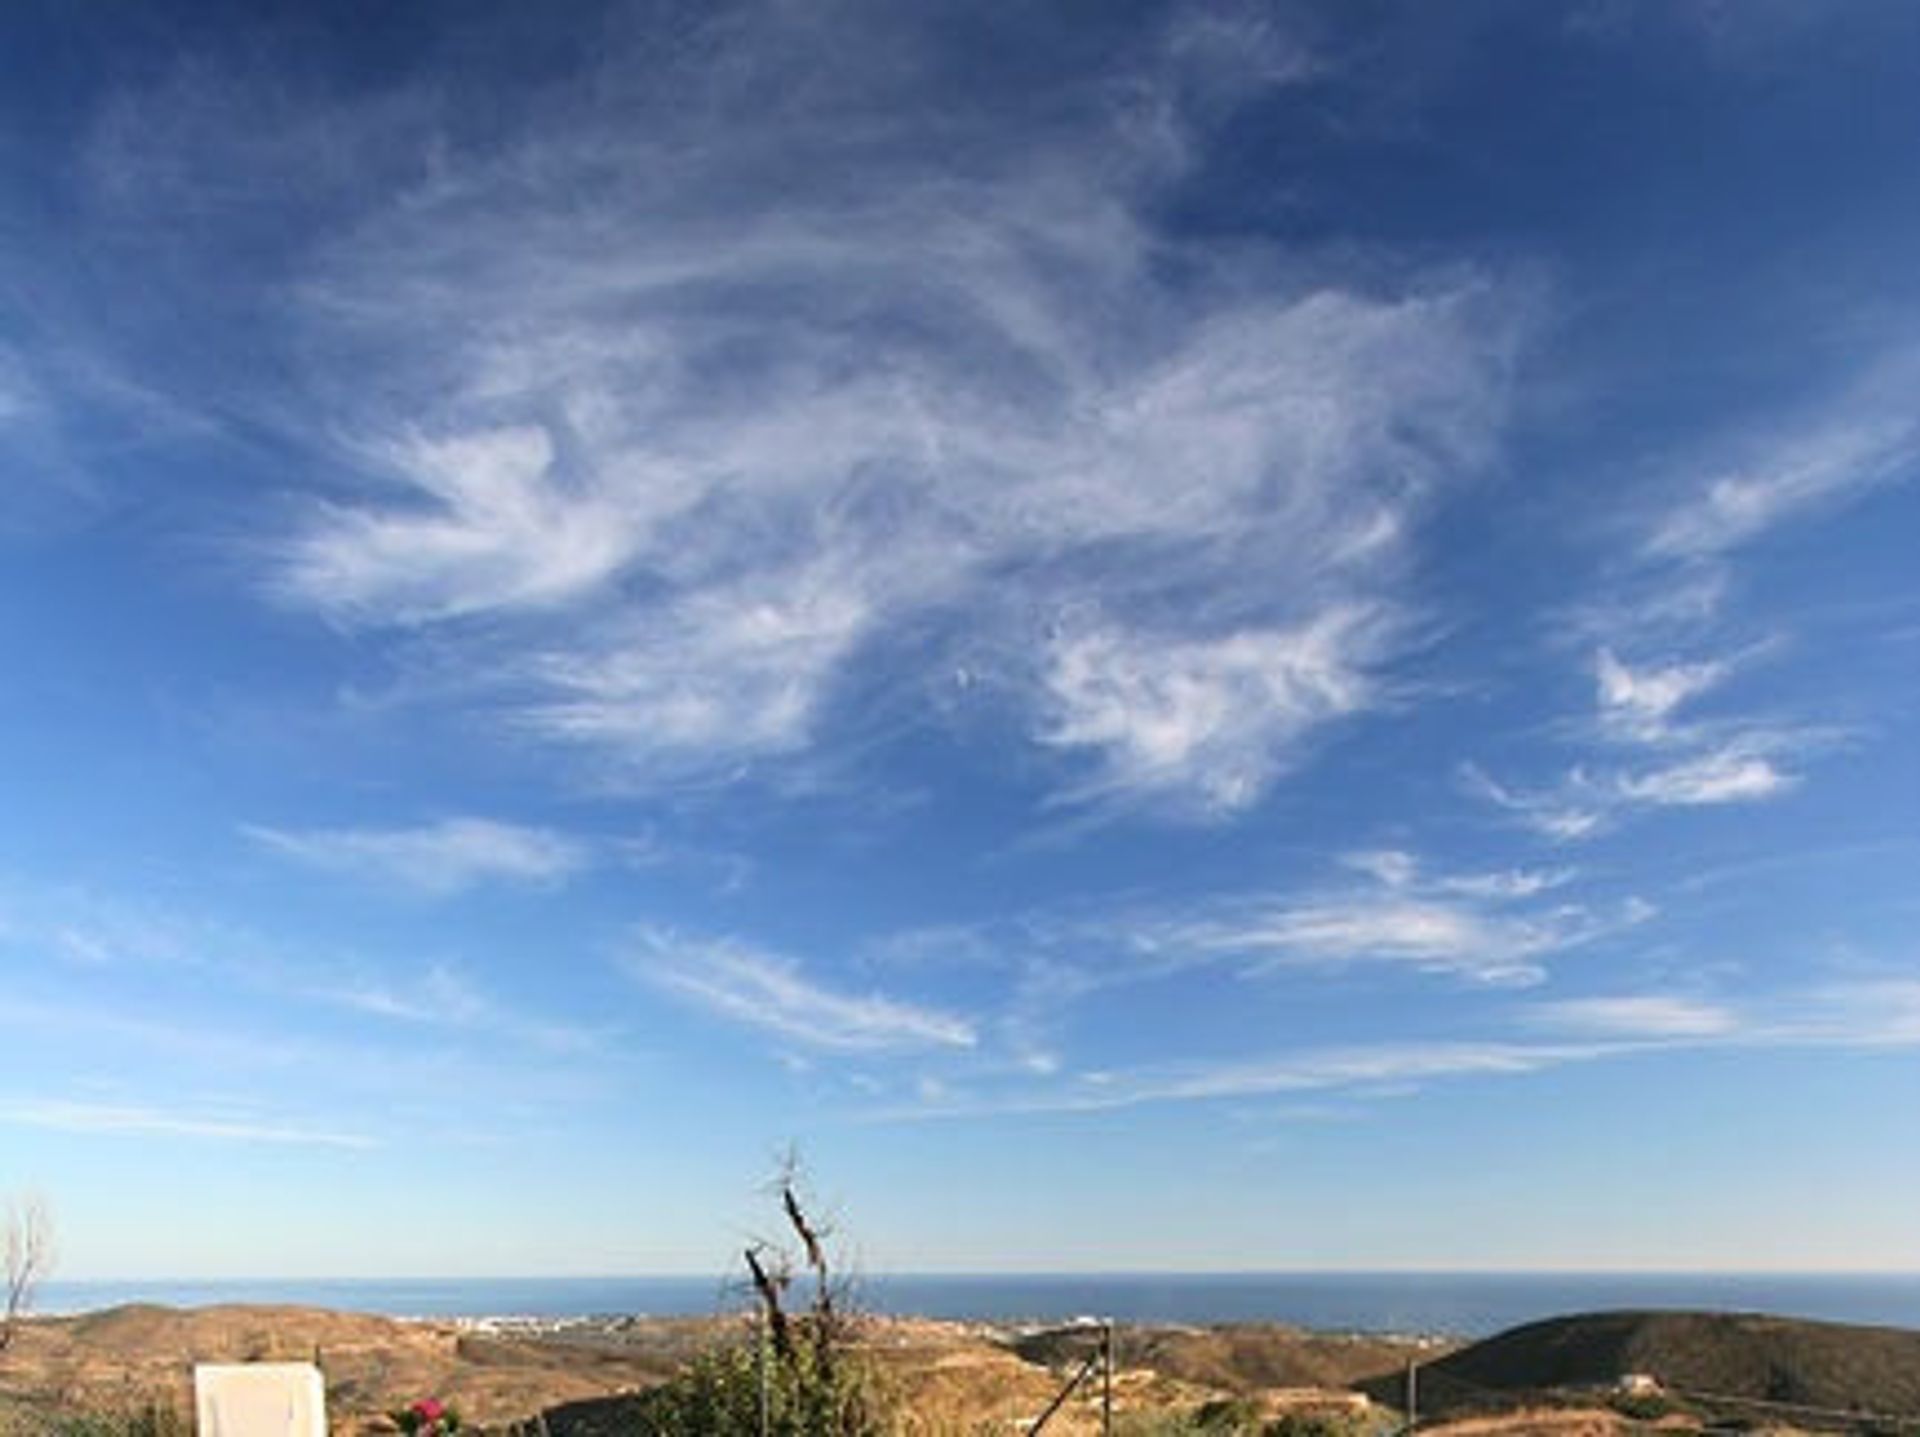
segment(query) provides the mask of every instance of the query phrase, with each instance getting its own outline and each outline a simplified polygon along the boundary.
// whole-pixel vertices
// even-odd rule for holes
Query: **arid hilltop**
[[[474,1424],[497,1429],[553,1411],[553,1430],[593,1430],[597,1400],[654,1385],[705,1346],[738,1333],[738,1319],[604,1319],[575,1323],[497,1323],[394,1319],[296,1307],[224,1306],[188,1310],[142,1305],[28,1323],[0,1362],[0,1414],[30,1427],[34,1416],[59,1411],[123,1411],[153,1403],[183,1411],[190,1405],[192,1365],[197,1361],[318,1360],[327,1380],[329,1411],[338,1432],[386,1430],[385,1413],[429,1393],[453,1404]],[[1282,1327],[1127,1328],[1118,1343],[1115,1400],[1120,1411],[1180,1411],[1225,1397],[1254,1396],[1277,1409],[1349,1411],[1366,1403],[1345,1385],[1359,1376],[1397,1369],[1425,1345],[1393,1339],[1314,1335]],[[858,1343],[881,1370],[913,1430],[936,1432],[1018,1424],[1043,1409],[1090,1346],[1088,1333],[908,1319],[868,1319],[860,1324]],[[1049,1431],[1087,1431],[1085,1413],[1069,1408]]]

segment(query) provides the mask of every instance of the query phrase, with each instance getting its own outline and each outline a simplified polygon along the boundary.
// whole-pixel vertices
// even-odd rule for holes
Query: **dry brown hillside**
[[[297,1307],[225,1306],[191,1310],[134,1305],[67,1319],[43,1319],[26,1324],[13,1348],[0,1358],[0,1393],[15,1406],[41,1410],[131,1406],[152,1401],[187,1409],[194,1362],[317,1359],[327,1377],[330,1411],[343,1431],[366,1425],[385,1411],[428,1393],[450,1400],[478,1422],[495,1423],[525,1416],[549,1404],[649,1384],[671,1371],[698,1342],[712,1335],[712,1323],[664,1321],[648,1323],[647,1340],[555,1343],[464,1332],[452,1324],[407,1321]]]
[[[603,1400],[659,1382],[701,1347],[739,1331],[732,1318],[608,1320],[551,1331],[481,1330],[449,1322],[404,1321],[296,1307],[231,1306],[189,1310],[137,1305],[78,1317],[33,1321],[0,1363],[0,1409],[26,1414],[133,1407],[153,1401],[186,1410],[195,1361],[318,1359],[327,1380],[329,1409],[337,1433],[385,1430],[384,1413],[424,1394],[452,1401],[472,1423],[499,1429],[546,1411],[552,1430],[589,1434],[617,1424],[620,1408]],[[1265,1411],[1343,1409],[1357,1399],[1334,1389],[1359,1372],[1398,1368],[1408,1347],[1385,1340],[1337,1338],[1251,1325],[1213,1329],[1126,1329],[1121,1334],[1115,1401],[1120,1413],[1189,1411],[1214,1398],[1239,1395]],[[1087,1350],[1089,1334],[1068,1332],[1010,1334],[986,1325],[875,1318],[861,1324],[859,1341],[899,1400],[906,1435],[1019,1429],[1047,1403]],[[1092,1395],[1068,1408],[1049,1431],[1067,1437],[1095,1430]]]

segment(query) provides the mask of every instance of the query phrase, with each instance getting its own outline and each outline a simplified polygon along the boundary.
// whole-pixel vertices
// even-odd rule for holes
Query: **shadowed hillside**
[[[1629,1374],[1648,1374],[1669,1391],[1839,1410],[1920,1416],[1920,1332],[1746,1314],[1626,1311],[1555,1318],[1518,1327],[1462,1349],[1421,1368],[1422,1409],[1436,1414],[1522,1402],[1556,1389],[1612,1387]],[[1380,1400],[1397,1401],[1402,1393],[1398,1379],[1379,1379],[1362,1385]]]
[[[1346,1388],[1366,1379],[1402,1371],[1410,1355],[1426,1358],[1444,1350],[1397,1337],[1316,1333],[1274,1324],[1241,1323],[1196,1327],[1121,1327],[1117,1333],[1116,1359],[1124,1367],[1141,1368],[1219,1390],[1245,1392],[1273,1388]],[[1053,1367],[1064,1367],[1088,1350],[1092,1337],[1085,1329],[1061,1328],[1023,1334],[1010,1341],[1011,1348],[1025,1360]]]

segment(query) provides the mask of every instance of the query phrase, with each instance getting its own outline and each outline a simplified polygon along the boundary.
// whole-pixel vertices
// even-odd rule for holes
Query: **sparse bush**
[[[1116,1415],[1114,1429],[1118,1437],[1191,1437],[1204,1430],[1195,1426],[1196,1414],[1176,1412],[1133,1412]],[[1216,1437],[1221,1429],[1212,1429]]]
[[[1352,1419],[1323,1413],[1288,1413],[1267,1424],[1261,1431],[1263,1437],[1354,1437],[1361,1429]]]
[[[194,1424],[191,1418],[173,1407],[154,1402],[118,1410],[92,1410],[49,1417],[44,1426],[34,1429],[38,1437],[194,1437]]]

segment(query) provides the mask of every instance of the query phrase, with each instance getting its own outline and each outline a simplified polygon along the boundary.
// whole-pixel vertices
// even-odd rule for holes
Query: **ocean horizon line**
[[[1186,1324],[1269,1322],[1320,1330],[1481,1335],[1534,1320],[1576,1312],[1638,1308],[1751,1311],[1822,1320],[1920,1329],[1920,1273],[1469,1270],[1298,1270],[1194,1272],[863,1273],[854,1282],[860,1304],[877,1315],[973,1321],[1062,1321],[1094,1315],[1124,1322]],[[182,1307],[252,1302],[317,1306],[396,1317],[444,1318],[503,1317],[711,1316],[739,1310],[752,1301],[741,1280],[721,1274],[608,1277],[92,1279],[51,1280],[41,1289],[39,1309],[50,1315],[71,1315],[144,1301]]]
[[[1920,1267],[1795,1267],[1577,1266],[1366,1266],[1213,1268],[1199,1267],[1028,1268],[955,1269],[932,1267],[864,1268],[854,1265],[844,1273],[855,1281],[900,1279],[954,1281],[1021,1279],[1171,1279],[1435,1277],[1512,1278],[1703,1278],[1920,1279]],[[304,1273],[292,1271],[257,1274],[89,1274],[48,1278],[48,1286],[315,1283],[544,1283],[745,1281],[726,1271],[657,1269],[568,1272],[537,1271]]]

